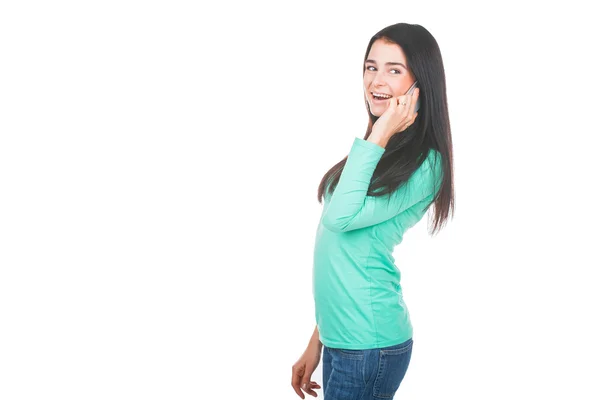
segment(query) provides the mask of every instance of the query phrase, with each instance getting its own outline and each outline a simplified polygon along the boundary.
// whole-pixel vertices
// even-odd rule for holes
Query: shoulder
[[[443,169],[443,161],[441,153],[435,149],[431,148],[428,151],[425,159],[419,168],[419,175],[422,181],[428,184],[433,184],[437,189],[441,183],[444,174]]]
[[[431,182],[434,186],[434,192],[436,192],[440,189],[443,179],[444,175],[443,158],[441,153],[435,149],[431,148],[428,154],[426,159],[423,163],[423,165],[428,164],[425,168],[425,179]]]
[[[442,167],[442,156],[440,152],[435,149],[431,148],[427,152],[426,158],[421,166],[425,170],[438,172]]]

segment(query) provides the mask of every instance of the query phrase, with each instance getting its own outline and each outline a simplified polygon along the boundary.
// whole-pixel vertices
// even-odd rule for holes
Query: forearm
[[[319,335],[318,326],[315,326],[315,328],[312,336],[309,343],[309,347],[314,347],[318,349],[320,351],[322,348],[322,343],[320,342]]]

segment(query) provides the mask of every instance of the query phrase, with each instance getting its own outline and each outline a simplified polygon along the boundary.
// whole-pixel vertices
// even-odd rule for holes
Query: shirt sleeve
[[[338,183],[324,211],[322,218],[322,225],[333,232],[345,232],[381,223],[394,217],[418,203],[426,199],[432,199],[439,188],[441,183],[441,157],[436,157],[436,151],[431,149],[423,163],[397,190],[389,195],[377,196],[366,196],[372,176],[379,161],[385,152],[384,148],[372,142],[356,137],[349,153]]]

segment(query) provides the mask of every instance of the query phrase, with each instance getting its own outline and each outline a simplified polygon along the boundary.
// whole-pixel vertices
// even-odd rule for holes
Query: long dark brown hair
[[[385,151],[374,172],[367,194],[369,196],[378,196],[389,195],[405,182],[424,161],[430,149],[436,150],[441,157],[443,176],[439,189],[432,201],[425,209],[429,208],[430,204],[435,204],[434,226],[430,234],[437,233],[445,223],[450,213],[450,208],[454,211],[453,167],[452,144],[446,90],[445,72],[439,47],[434,37],[423,27],[416,24],[399,23],[387,27],[375,34],[368,43],[363,62],[363,76],[365,72],[365,63],[373,43],[379,39],[399,45],[406,56],[407,66],[418,82],[420,105],[417,118],[411,126],[402,132],[391,137],[386,145]],[[338,182],[347,159],[347,156],[325,172],[318,188],[318,200],[321,204],[326,188],[328,194],[332,194]],[[364,139],[368,139],[374,124],[378,118],[371,113],[365,96],[365,103],[369,117],[368,124]]]

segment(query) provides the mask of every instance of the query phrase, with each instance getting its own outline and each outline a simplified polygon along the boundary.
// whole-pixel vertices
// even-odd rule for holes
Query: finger
[[[416,101],[418,97],[419,93],[419,88],[416,88],[413,93],[411,97],[411,104],[410,111],[408,115],[412,117],[414,116],[416,104]]]
[[[386,112],[394,112],[397,107],[397,102],[396,98],[392,97],[391,97],[388,102],[388,106],[386,110]]]
[[[408,100],[406,95],[402,95],[397,97],[398,111],[400,111],[404,108],[405,108],[408,103],[407,102]]]
[[[303,375],[298,374],[296,371],[293,371],[292,378],[292,386],[294,390],[298,395],[300,397],[303,399],[305,398],[304,394],[300,388],[301,380]]]
[[[414,94],[409,94],[411,95],[407,95],[408,101],[407,99],[407,104],[405,110],[406,111],[405,116],[406,116],[410,119],[411,118],[415,103]]]
[[[310,387],[309,386],[307,382],[304,382],[302,386],[302,389],[308,394],[315,397],[317,396],[317,393],[313,390],[312,389],[312,383]]]
[[[301,399],[305,399],[305,395],[304,394],[300,389],[301,388],[293,386],[294,390]]]
[[[399,97],[399,107],[397,111],[402,115],[404,116],[408,115],[408,111],[411,104],[412,95],[403,95]]]
[[[305,399],[305,396],[303,392],[298,388],[294,387],[294,390],[301,399]]]

